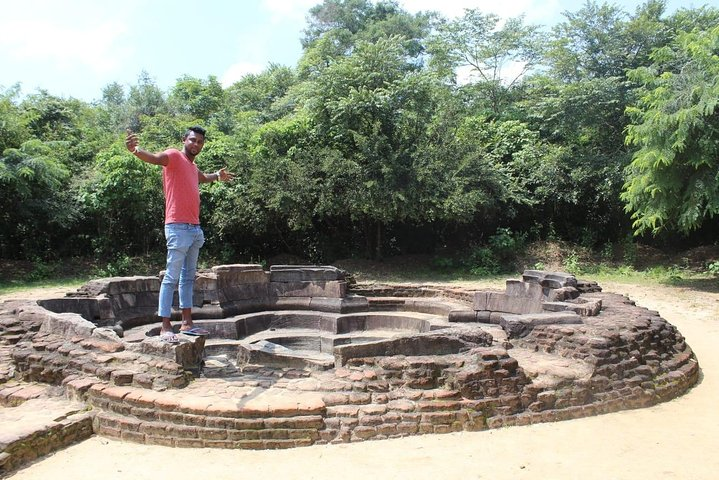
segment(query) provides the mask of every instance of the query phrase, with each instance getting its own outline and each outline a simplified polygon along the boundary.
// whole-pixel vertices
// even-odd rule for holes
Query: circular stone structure
[[[92,281],[66,297],[39,301],[8,301],[0,305],[0,338],[13,364],[0,383],[13,379],[57,385],[66,396],[88,406],[94,433],[130,441],[174,446],[268,449],[500,427],[569,419],[655,404],[679,396],[698,380],[699,367],[693,352],[673,325],[624,296],[602,292],[598,285],[561,272],[525,271],[520,279],[507,280],[505,291],[481,291],[437,286],[368,284],[350,286],[345,272],[330,266],[274,266],[265,272],[260,265],[223,265],[199,273],[195,285],[194,322],[211,332],[207,338],[182,335],[177,346],[160,341],[155,313],[160,283],[159,277],[124,277]]]

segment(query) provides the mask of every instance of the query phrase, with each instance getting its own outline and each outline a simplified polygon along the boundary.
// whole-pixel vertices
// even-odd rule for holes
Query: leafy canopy
[[[719,26],[709,30],[680,33],[672,44],[657,50],[651,55],[655,63],[650,67],[636,69],[630,72],[630,78],[642,84],[641,96],[637,104],[627,109],[634,122],[627,128],[627,142],[639,148],[626,172],[628,177],[622,193],[627,212],[631,212],[636,233],[648,231],[655,233],[669,227],[675,227],[685,233],[697,228],[706,220],[719,213],[719,110]]]

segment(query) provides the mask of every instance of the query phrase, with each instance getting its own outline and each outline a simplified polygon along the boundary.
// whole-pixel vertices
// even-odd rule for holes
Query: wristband
[[[220,171],[219,169],[215,174],[217,176],[216,181],[220,181],[221,178]]]
[[[132,152],[134,155],[138,154],[139,150],[139,146],[136,146]]]

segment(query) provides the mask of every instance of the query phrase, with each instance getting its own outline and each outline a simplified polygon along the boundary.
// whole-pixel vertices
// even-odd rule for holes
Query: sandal
[[[192,327],[192,328],[185,330],[180,329],[180,333],[189,335],[194,336],[207,336],[209,335],[209,331],[199,327]]]
[[[163,342],[171,344],[178,344],[181,342],[180,341],[177,335],[176,335],[171,331],[160,332],[160,340]]]

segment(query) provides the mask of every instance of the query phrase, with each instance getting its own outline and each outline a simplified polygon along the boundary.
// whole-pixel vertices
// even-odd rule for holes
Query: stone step
[[[23,338],[23,334],[2,334],[0,337],[4,343],[11,344],[13,345],[18,343]]]
[[[8,364],[0,363],[0,385],[1,385],[13,379],[15,370],[13,366]]]
[[[207,419],[205,425],[181,424],[167,421],[140,419],[115,412],[101,411],[94,417],[94,428],[98,435],[132,442],[177,447],[261,449],[291,448],[311,445],[319,439],[319,430],[324,427],[324,419],[318,415],[285,419],[244,419],[222,418]]]
[[[5,407],[16,407],[30,400],[43,398],[56,397],[62,393],[61,389],[46,384],[15,381],[10,381],[0,386],[0,406]]]
[[[453,310],[464,309],[468,308],[467,304],[457,301],[434,298],[400,297],[367,297],[369,307],[371,311],[393,311],[412,312],[416,314],[426,314],[446,316]]]
[[[16,325],[10,326],[4,329],[4,330],[1,335],[20,335],[24,334],[27,331],[22,325],[18,324]]]
[[[93,434],[92,425],[92,412],[88,411],[84,404],[58,397],[42,398],[30,398],[15,407],[0,407],[0,466],[0,477],[35,459],[88,438]]]
[[[538,388],[549,389],[556,388],[563,385],[568,385],[578,380],[587,382],[591,377],[594,368],[590,363],[575,359],[566,358],[559,355],[515,347],[511,351],[511,356],[516,359],[527,375],[533,381],[533,385]]]
[[[27,381],[38,381],[46,383],[59,384],[65,379],[73,375],[94,376],[106,381],[112,381],[120,386],[130,382],[144,388],[160,388],[169,386],[180,387],[186,385],[188,380],[180,365],[173,361],[180,353],[192,350],[190,339],[181,345],[162,344],[159,340],[152,342],[146,342],[141,346],[147,350],[107,352],[94,348],[97,342],[83,341],[77,342],[57,340],[47,336],[44,340],[36,339],[33,344],[24,348],[15,348],[12,353],[12,359],[15,365],[17,375]],[[168,358],[160,358],[158,354],[165,354]]]

